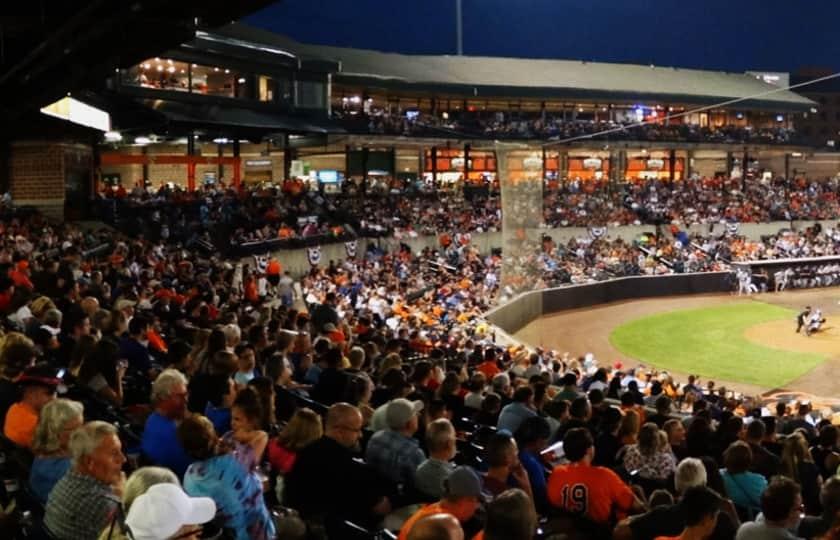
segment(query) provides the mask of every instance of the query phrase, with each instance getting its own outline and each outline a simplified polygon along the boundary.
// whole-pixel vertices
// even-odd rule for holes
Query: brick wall
[[[10,189],[14,204],[19,205],[35,206],[50,217],[60,220],[64,218],[67,173],[72,170],[78,176],[89,172],[92,165],[92,150],[90,146],[65,143],[35,142],[17,142],[12,145],[9,162]]]
[[[15,143],[12,148],[10,163],[11,192],[14,201],[27,200],[64,199],[64,147],[59,144],[41,144]]]

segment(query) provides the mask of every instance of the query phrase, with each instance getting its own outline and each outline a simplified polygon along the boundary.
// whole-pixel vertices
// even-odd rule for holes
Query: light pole
[[[456,33],[456,53],[459,57],[463,55],[463,31],[462,8],[462,0],[455,0]]]

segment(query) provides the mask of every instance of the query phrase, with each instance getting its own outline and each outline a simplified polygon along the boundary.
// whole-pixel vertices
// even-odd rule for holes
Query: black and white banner
[[[357,240],[353,240],[351,241],[347,241],[344,243],[346,254],[348,258],[353,259],[356,257],[357,247]]]
[[[258,273],[263,274],[266,272],[269,260],[268,255],[255,255],[254,257],[255,263],[255,267]]]
[[[316,246],[312,247],[307,247],[307,254],[310,265],[316,266],[320,263],[321,259],[321,250],[320,246]]]
[[[607,227],[601,226],[603,227],[590,227],[589,232],[590,236],[594,239],[600,239],[605,237],[607,231]]]
[[[726,233],[730,235],[734,235],[738,234],[740,224],[738,223],[740,222],[727,222],[726,225]]]

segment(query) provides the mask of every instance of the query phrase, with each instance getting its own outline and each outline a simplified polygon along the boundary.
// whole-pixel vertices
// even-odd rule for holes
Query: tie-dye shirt
[[[190,495],[196,497],[201,496],[213,498],[217,506],[217,513],[223,517],[225,527],[235,532],[237,540],[265,540],[273,538],[275,534],[275,527],[264,501],[262,487],[255,475],[249,473],[233,455],[229,453],[194,463],[188,468],[184,478],[184,489]]]

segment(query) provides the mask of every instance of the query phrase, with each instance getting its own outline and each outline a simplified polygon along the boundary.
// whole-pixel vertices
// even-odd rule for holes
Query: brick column
[[[37,142],[17,142],[12,144],[9,162],[10,189],[13,203],[18,206],[34,206],[51,218],[63,220],[68,173],[72,174],[74,182],[85,182],[83,178],[87,173],[89,184],[92,173],[92,148],[87,145],[35,141]],[[80,159],[81,154],[87,155],[90,159]]]

